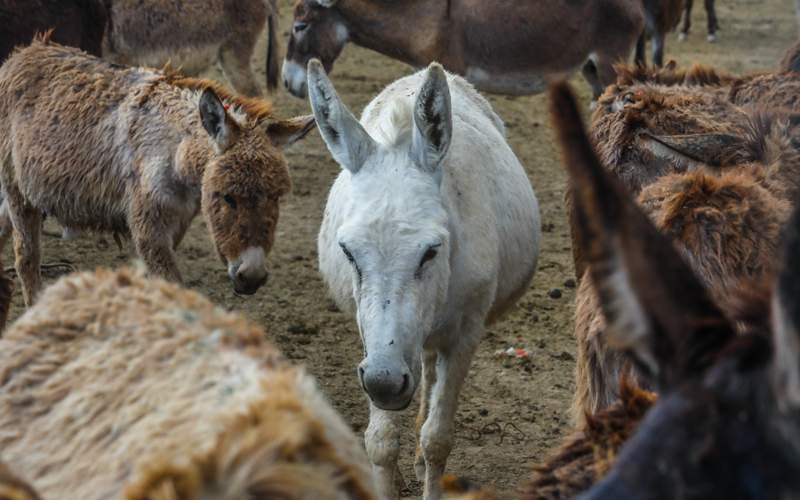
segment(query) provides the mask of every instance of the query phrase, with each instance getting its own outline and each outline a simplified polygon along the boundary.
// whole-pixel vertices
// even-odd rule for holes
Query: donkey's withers
[[[416,473],[425,479],[425,499],[440,497],[440,480],[453,443],[453,428],[458,396],[485,325],[508,308],[525,292],[535,271],[539,249],[540,223],[537,201],[524,170],[506,142],[503,125],[488,103],[462,78],[446,74],[438,64],[392,84],[366,107],[360,124],[340,100],[318,61],[310,62],[308,87],[312,106],[322,136],[342,171],[331,189],[319,237],[320,269],[340,307],[354,309],[366,354],[357,372],[371,403],[366,445],[383,497],[397,496],[399,440],[398,411],[408,406],[419,384],[421,388],[420,445]]]
[[[40,286],[40,231],[43,212],[70,228],[128,233],[150,272],[180,282],[174,251],[201,207],[212,238],[238,293],[254,293],[266,280],[265,258],[273,242],[281,197],[290,189],[290,177],[280,148],[303,136],[314,125],[312,116],[279,122],[271,117],[270,105],[262,100],[238,98],[211,82],[183,78],[143,68],[122,69],[73,49],[37,39],[30,47],[17,51],[0,70],[0,174],[14,231],[16,263],[27,305],[31,305]]]

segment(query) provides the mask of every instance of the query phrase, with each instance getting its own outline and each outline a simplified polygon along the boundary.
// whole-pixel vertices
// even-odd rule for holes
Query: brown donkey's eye
[[[223,196],[223,200],[233,209],[237,209],[237,203],[235,199],[230,195],[227,194]]]

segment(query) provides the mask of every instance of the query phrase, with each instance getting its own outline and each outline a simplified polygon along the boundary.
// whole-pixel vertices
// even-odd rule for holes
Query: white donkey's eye
[[[423,255],[420,261],[419,266],[419,270],[423,267],[425,263],[434,259],[438,254],[438,249],[441,245],[437,243],[436,245],[432,245],[428,247],[426,251]]]
[[[355,264],[355,260],[353,256],[346,246],[342,243],[339,244],[339,245],[347,259],[351,264]]]
[[[347,259],[354,268],[357,273],[360,283],[362,275],[361,271],[355,259],[344,243],[339,243],[339,245]]]

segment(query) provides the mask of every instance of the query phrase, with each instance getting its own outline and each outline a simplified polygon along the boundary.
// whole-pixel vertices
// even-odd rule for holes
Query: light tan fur
[[[269,104],[258,99],[240,98],[215,83],[142,68],[122,69],[73,49],[40,40],[16,52],[0,69],[0,172],[13,228],[17,268],[27,305],[32,303],[40,287],[40,232],[42,213],[47,213],[68,228],[130,233],[137,252],[152,273],[177,281],[181,279],[173,252],[201,207],[219,256],[227,263],[235,262],[246,248],[261,248],[266,256],[273,244],[280,198],[290,190],[290,178],[281,147],[303,136],[313,125],[312,117],[281,121],[272,117]],[[220,116],[224,116],[224,137],[213,138],[201,121],[200,103],[207,94],[217,102]]]
[[[46,290],[37,304],[21,317],[0,341],[0,445],[3,460],[30,480],[44,498],[156,500],[246,500],[281,498],[312,499],[375,499],[370,468],[359,441],[326,401],[304,369],[292,366],[265,339],[264,331],[234,314],[223,311],[200,295],[164,281],[148,279],[142,273],[124,269],[70,275]]]
[[[104,56],[118,63],[161,67],[169,61],[189,72],[198,72],[214,60],[218,60],[228,80],[238,92],[252,96],[263,95],[262,88],[257,82],[250,63],[258,40],[267,25],[268,31],[267,86],[274,89],[277,84],[278,60],[275,32],[277,28],[277,0],[113,0],[109,10],[109,23],[104,44]]]

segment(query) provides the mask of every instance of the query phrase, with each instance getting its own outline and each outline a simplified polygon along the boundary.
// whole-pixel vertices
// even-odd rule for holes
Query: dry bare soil
[[[540,267],[531,287],[510,315],[489,329],[471,368],[457,416],[457,440],[447,470],[509,494],[534,464],[571,429],[567,411],[574,390],[573,289],[564,285],[573,276],[568,229],[563,206],[565,179],[547,113],[546,96],[523,97],[488,96],[507,126],[509,141],[525,167],[540,201],[544,231]],[[353,320],[332,305],[317,269],[316,238],[328,190],[339,170],[315,132],[287,153],[295,188],[282,207],[276,246],[269,258],[271,277],[269,285],[250,298],[234,296],[223,265],[219,262],[200,217],[196,220],[178,252],[186,284],[224,307],[239,311],[265,327],[273,341],[291,358],[307,366],[335,406],[358,434],[364,431],[368,418],[366,401],[354,373],[362,351]],[[784,50],[797,37],[794,10],[791,0],[721,0],[717,5],[721,27],[719,43],[709,45],[705,40],[705,16],[701,4],[695,6],[693,32],[687,42],[678,43],[675,34],[669,36],[666,55],[684,65],[697,61],[712,64],[737,73],[773,68]],[[414,69],[370,51],[348,45],[331,76],[345,102],[357,113],[386,85]],[[132,249],[120,253],[110,236],[88,235],[72,242],[44,237],[44,262],[70,261],[79,269],[124,265],[132,259]],[[414,444],[412,420],[417,407],[410,407],[400,464],[407,483],[406,496],[418,496],[422,490],[412,471]],[[274,98],[278,114],[285,116],[309,113],[308,104],[281,91]],[[496,359],[494,352],[511,346],[528,348],[532,356],[528,363]],[[291,1],[281,0],[281,37],[283,47],[291,24]],[[20,315],[23,307],[20,291],[15,292],[12,316]],[[589,89],[581,79],[573,79],[587,106]],[[263,41],[254,65],[264,69]],[[555,287],[564,292],[560,298],[551,298],[547,292]],[[210,67],[207,76],[222,78],[218,67]],[[10,246],[5,249],[5,263],[13,262]],[[57,230],[51,221],[46,229]]]

